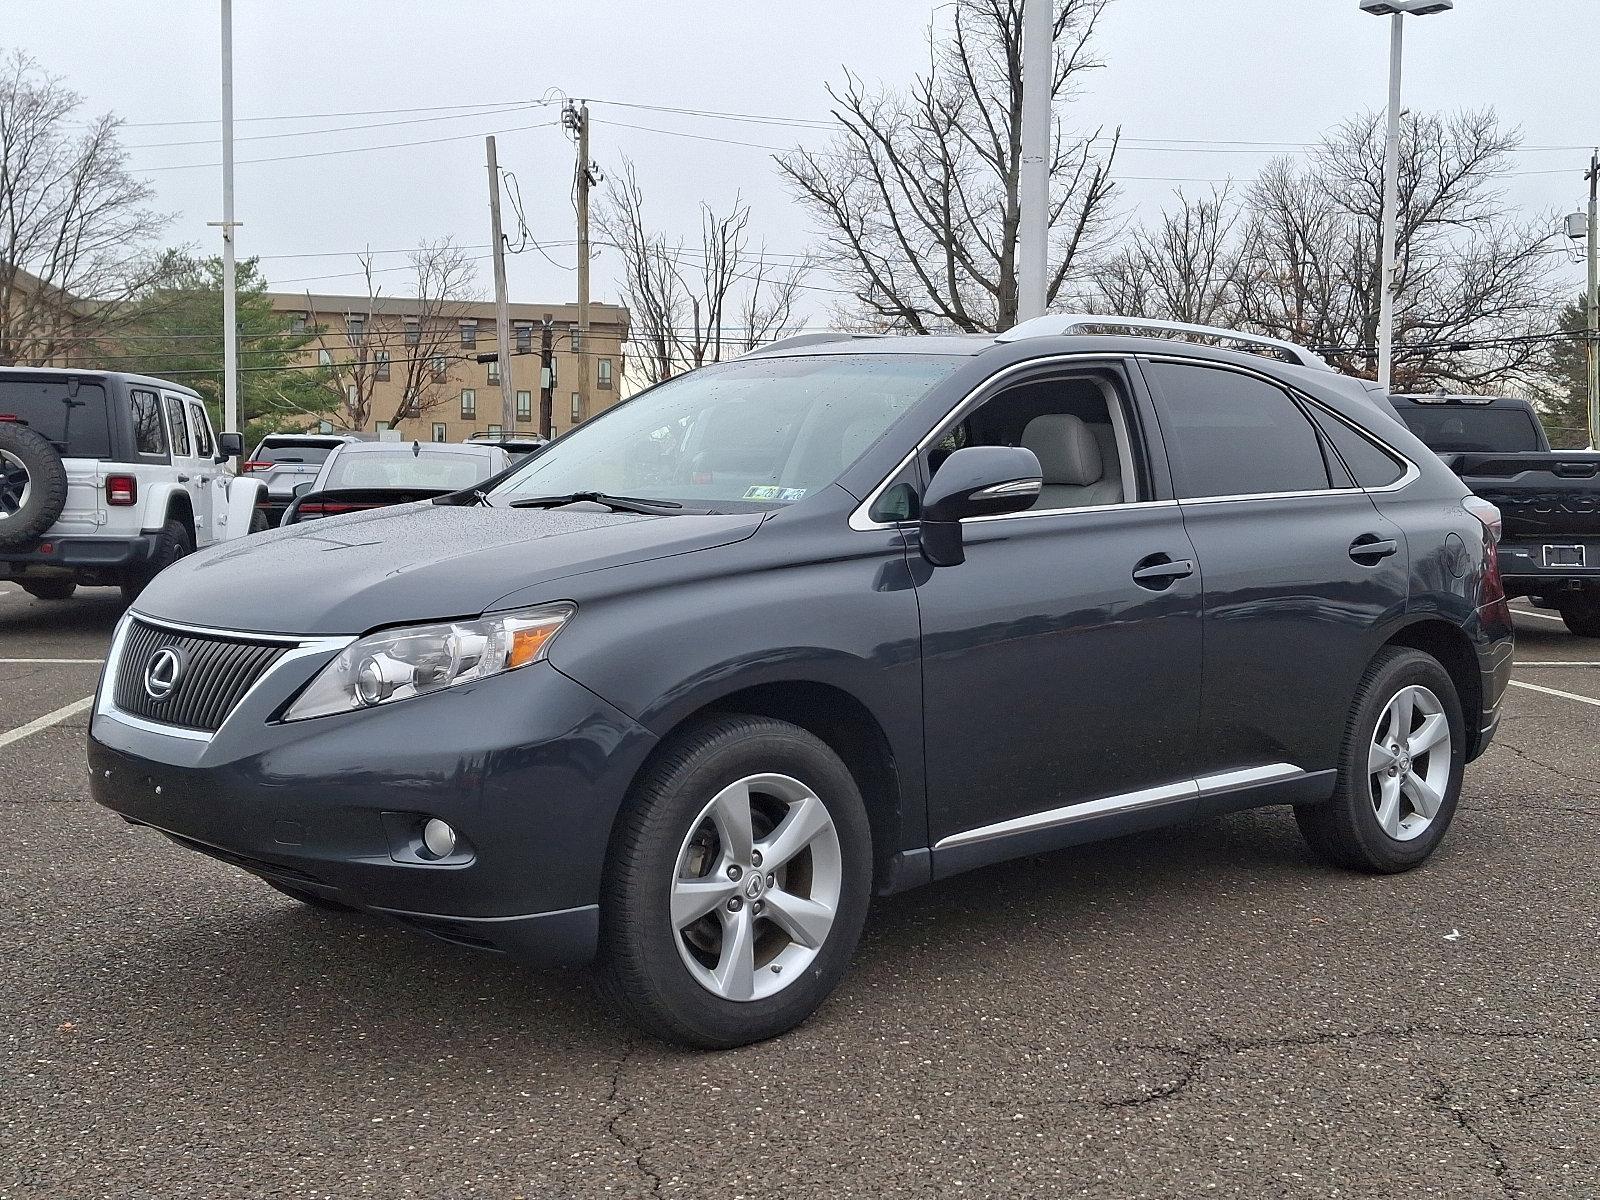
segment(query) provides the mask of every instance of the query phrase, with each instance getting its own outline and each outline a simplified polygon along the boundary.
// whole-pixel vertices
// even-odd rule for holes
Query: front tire
[[[1340,754],[1334,795],[1328,800],[1295,808],[1297,822],[1309,846],[1326,861],[1346,868],[1375,873],[1397,873],[1415,868],[1430,856],[1446,832],[1457,805],[1465,759],[1466,735],[1459,697],[1451,677],[1435,659],[1417,650],[1388,646],[1373,659],[1358,686]]]
[[[38,599],[50,601],[64,601],[70,599],[76,591],[77,583],[71,579],[50,579],[46,580],[29,580],[19,581],[21,586],[26,593]]]
[[[131,605],[159,572],[194,551],[193,539],[187,527],[180,521],[168,520],[158,535],[155,552],[149,562],[130,571],[121,584],[123,602]]]
[[[601,897],[601,940],[597,974],[601,995],[623,1016],[657,1038],[701,1049],[730,1048],[774,1037],[798,1025],[819,1007],[840,981],[859,940],[869,903],[873,863],[870,828],[857,784],[838,756],[821,740],[792,724],[764,717],[729,715],[707,719],[678,735],[635,785],[612,837]]]

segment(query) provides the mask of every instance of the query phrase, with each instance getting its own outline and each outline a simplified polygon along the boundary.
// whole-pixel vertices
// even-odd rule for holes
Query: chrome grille
[[[172,630],[133,618],[126,633],[117,669],[113,697],[116,708],[139,718],[194,730],[214,732],[252,686],[290,649],[291,645]],[[174,650],[181,665],[175,684],[164,698],[152,697],[145,685],[146,670],[159,651]]]

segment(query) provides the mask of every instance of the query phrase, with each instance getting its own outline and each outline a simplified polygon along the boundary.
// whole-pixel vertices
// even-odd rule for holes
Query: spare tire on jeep
[[[15,421],[0,421],[0,547],[18,546],[39,537],[58,520],[67,502],[68,483],[64,465],[54,446],[40,434]]]

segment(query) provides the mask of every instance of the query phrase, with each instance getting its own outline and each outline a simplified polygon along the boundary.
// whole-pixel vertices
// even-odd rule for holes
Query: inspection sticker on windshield
[[[742,499],[757,501],[796,501],[801,499],[807,494],[808,488],[781,488],[774,485],[753,485],[747,489]]]

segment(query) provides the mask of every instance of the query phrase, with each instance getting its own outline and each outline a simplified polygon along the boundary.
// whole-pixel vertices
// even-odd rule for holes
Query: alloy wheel
[[[803,975],[823,947],[838,911],[843,879],[839,834],[827,807],[810,787],[784,774],[761,774],[744,777],[719,791],[694,820],[680,848],[671,885],[670,907],[672,932],[681,959],[700,986],[726,1000],[745,1002],[772,996]]]
[[[1453,739],[1445,709],[1436,694],[1423,685],[1409,685],[1398,691],[1381,712],[1370,743],[1368,767],[1371,798],[1380,828],[1396,841],[1410,841],[1422,835],[1431,826],[1446,794],[1453,765]]]
[[[32,489],[31,475],[19,457],[0,449],[0,520],[7,519],[23,509],[29,500]]]

